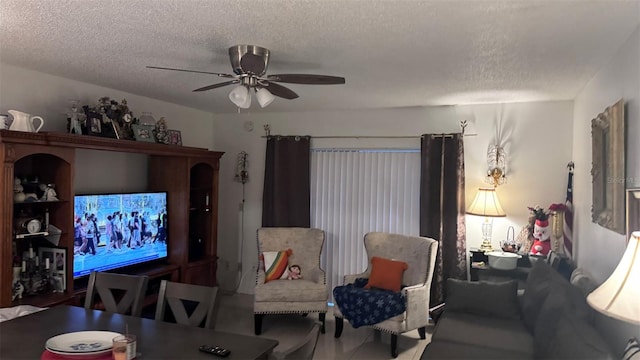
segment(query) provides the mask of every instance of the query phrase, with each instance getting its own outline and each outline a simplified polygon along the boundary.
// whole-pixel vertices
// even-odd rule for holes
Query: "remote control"
[[[217,356],[222,357],[226,357],[230,354],[230,350],[217,346],[213,346],[203,345],[199,347],[200,351]]]

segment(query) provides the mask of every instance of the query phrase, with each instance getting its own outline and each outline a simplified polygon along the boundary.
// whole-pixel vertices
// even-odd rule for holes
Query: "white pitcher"
[[[0,130],[7,129],[8,129],[8,115],[6,115],[2,114],[1,116],[0,114]]]
[[[37,132],[43,127],[44,123],[44,119],[39,116],[33,116],[27,113],[15,110],[8,110],[9,114],[13,115],[13,120],[8,130],[28,132]],[[37,120],[35,119],[40,120],[40,125],[36,128],[34,127],[33,120]]]

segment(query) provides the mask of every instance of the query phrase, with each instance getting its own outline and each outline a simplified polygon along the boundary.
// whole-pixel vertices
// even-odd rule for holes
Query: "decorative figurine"
[[[58,201],[57,194],[55,190],[54,189],[54,184],[44,184],[44,183],[39,185],[40,190],[43,191],[43,196],[39,199],[42,201]]]
[[[69,120],[69,133],[83,134],[82,127],[86,122],[86,115],[83,113],[78,111],[78,108],[76,102],[73,102],[71,109],[71,112],[67,113]]]
[[[24,202],[26,197],[24,193],[24,188],[22,184],[20,179],[16,177],[14,180],[14,185],[13,189],[14,193],[14,202],[18,203],[19,202]]]
[[[158,143],[164,144],[168,144],[170,143],[170,139],[168,135],[166,120],[162,116],[156,123],[155,136],[157,144]]]
[[[13,293],[12,300],[13,302],[16,298],[21,299],[22,299],[22,295],[24,291],[24,287],[20,281],[16,282],[15,282],[13,286]]]
[[[12,296],[12,300],[13,302],[16,298],[21,299],[22,299],[22,295],[24,291],[24,287],[21,282],[20,279],[22,268],[23,267],[18,266],[14,266],[13,269],[13,275]]]

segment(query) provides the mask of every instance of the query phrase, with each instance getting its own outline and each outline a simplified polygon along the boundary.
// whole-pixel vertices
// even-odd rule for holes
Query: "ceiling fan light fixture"
[[[245,109],[249,108],[251,104],[251,96],[248,87],[243,85],[237,85],[229,94],[229,98],[236,106],[240,108]]]
[[[263,108],[267,106],[273,102],[275,98],[275,96],[265,88],[258,88],[260,89],[256,89],[256,97],[261,107]]]
[[[251,104],[252,89],[256,92],[255,96],[262,108],[269,106],[274,101],[275,97],[291,100],[299,97],[297,93],[280,83],[315,85],[334,85],[345,84],[345,78],[336,76],[312,74],[275,74],[267,75],[266,71],[269,63],[270,51],[263,47],[252,45],[237,45],[229,48],[229,57],[233,70],[233,74],[155,66],[147,66],[147,68],[204,74],[215,75],[229,80],[204,86],[193,90],[193,92],[201,92],[215,89],[230,85],[237,85],[228,95],[230,100],[239,108],[248,109]]]

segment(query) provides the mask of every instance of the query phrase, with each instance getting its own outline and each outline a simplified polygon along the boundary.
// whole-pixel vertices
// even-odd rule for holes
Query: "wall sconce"
[[[506,183],[506,154],[503,148],[497,144],[489,145],[487,152],[487,160],[488,168],[487,175],[485,181],[495,187],[502,185]]]

